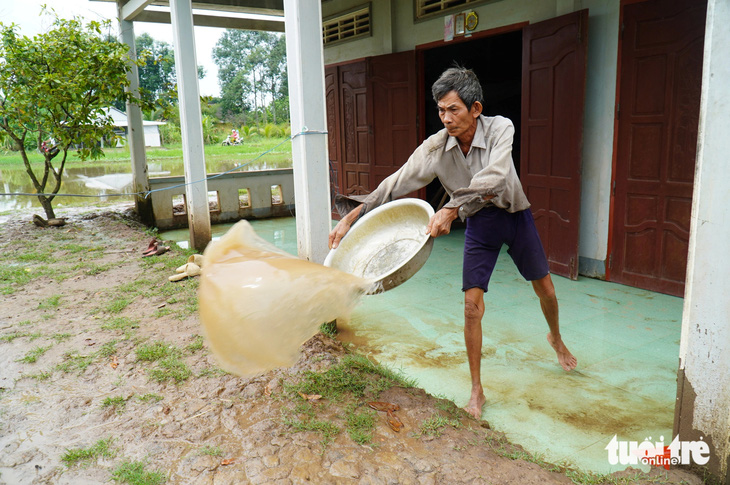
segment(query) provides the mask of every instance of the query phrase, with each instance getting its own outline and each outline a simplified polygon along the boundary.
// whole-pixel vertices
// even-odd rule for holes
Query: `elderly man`
[[[549,328],[547,340],[555,351],[560,365],[567,371],[574,369],[578,362],[564,345],[559,331],[558,304],[544,251],[511,157],[514,129],[512,122],[504,117],[487,117],[482,115],[482,89],[476,76],[471,70],[457,67],[446,70],[432,86],[432,94],[438,106],[440,118],[445,128],[427,139],[398,171],[387,178],[353,210],[343,217],[329,235],[330,248],[336,247],[358,217],[373,208],[425,186],[437,177],[451,198],[431,219],[426,230],[435,238],[448,233],[457,216],[466,221],[463,273],[463,289],[465,297],[465,342],[472,383],[471,396],[465,411],[479,419],[486,400],[481,382],[480,369],[484,296],[502,245],[507,244],[509,254],[524,278],[531,281]]]

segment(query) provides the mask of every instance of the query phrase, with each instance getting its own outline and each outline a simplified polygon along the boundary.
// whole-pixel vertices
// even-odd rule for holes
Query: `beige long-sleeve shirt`
[[[480,116],[469,152],[464,156],[455,137],[449,136],[445,128],[423,142],[400,169],[388,177],[371,193],[366,196],[363,202],[367,211],[425,186],[437,176],[451,199],[444,207],[459,208],[459,217],[463,220],[491,204],[513,213],[527,209],[530,205],[524,193],[511,156],[514,132],[514,126],[510,120],[501,116],[491,117]],[[485,196],[495,196],[489,200],[484,200]]]

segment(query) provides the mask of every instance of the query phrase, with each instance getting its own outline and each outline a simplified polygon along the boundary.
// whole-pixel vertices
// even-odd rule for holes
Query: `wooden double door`
[[[375,189],[381,181],[400,167],[417,147],[417,109],[415,52],[405,52],[368,58],[344,64],[325,66],[325,77],[329,139],[329,156],[332,168],[332,181],[337,192],[346,195],[366,194]]]
[[[618,112],[618,127],[614,181],[611,253],[609,260],[609,280],[678,296],[683,296],[686,271],[700,101],[706,7],[706,0],[650,0],[639,3],[626,3],[622,11]]]

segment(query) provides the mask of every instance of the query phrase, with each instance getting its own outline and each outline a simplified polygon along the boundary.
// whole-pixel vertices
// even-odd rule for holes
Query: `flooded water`
[[[360,298],[373,285],[369,281],[337,270],[296,258],[256,235],[250,223],[244,220],[237,223],[219,240],[211,243],[206,250],[199,294],[200,319],[212,350],[222,368],[239,376],[251,376],[282,366],[291,366],[296,362],[302,344],[317,333],[322,323],[347,320]]]
[[[132,193],[132,176],[130,161],[107,161],[101,160],[68,167],[64,171],[60,193],[82,195],[86,197],[77,197],[57,196],[52,203],[55,208],[86,206],[97,206],[134,200],[132,196],[116,196],[112,194]],[[0,165],[0,193],[35,193],[36,191],[23,165]],[[172,157],[168,159],[148,159],[149,178],[184,175],[182,158]],[[0,213],[41,206],[36,196],[10,196],[0,195]],[[232,170],[247,160],[219,160],[213,159],[205,161],[208,173],[218,173]],[[277,161],[260,161],[241,167],[241,171],[269,170],[275,168],[285,168],[291,166],[291,160]],[[32,164],[37,174],[42,174],[42,164]]]

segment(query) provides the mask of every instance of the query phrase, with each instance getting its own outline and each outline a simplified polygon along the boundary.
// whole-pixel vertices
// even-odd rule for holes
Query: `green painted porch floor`
[[[683,299],[583,277],[575,281],[553,275],[559,301],[561,332],[565,343],[578,360],[578,367],[570,373],[563,371],[546,339],[548,328],[530,284],[522,279],[505,251],[501,255],[485,298],[486,313],[483,322],[482,381],[487,399],[482,416],[494,429],[504,432],[510,440],[553,463],[569,463],[582,469],[602,473],[613,472],[626,467],[609,465],[605,447],[615,434],[619,440],[642,441],[646,438],[671,440],[674,410]],[[424,267],[403,285],[380,295],[367,296],[357,308],[348,324],[340,326],[339,338],[379,362],[401,370],[431,394],[452,400],[463,407],[469,398],[470,380],[463,340],[463,297],[461,286],[463,230],[458,230],[436,239],[431,256]],[[252,223],[259,236],[296,255],[296,234],[294,218],[261,220]],[[221,235],[231,225],[215,228]],[[162,236],[173,240],[172,232]],[[186,229],[180,238],[188,238]]]

